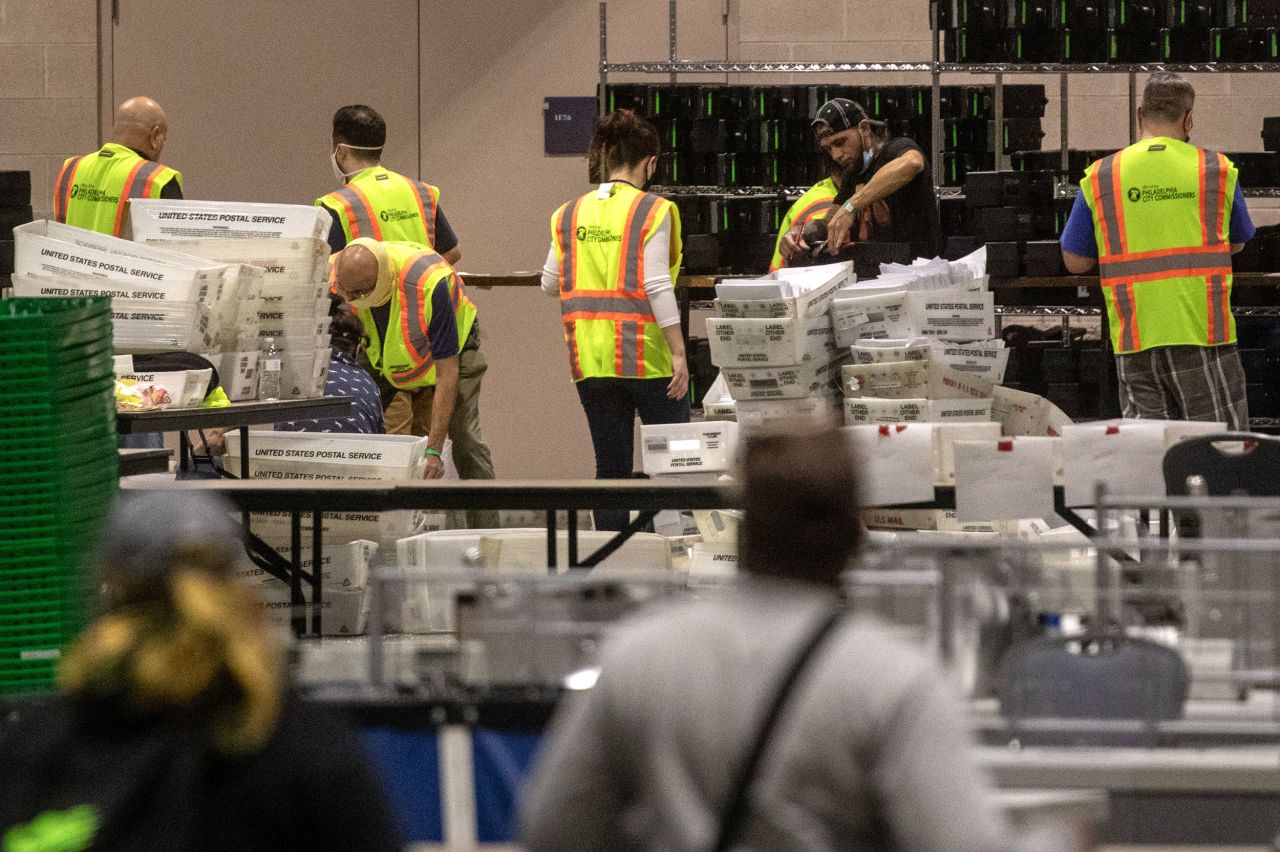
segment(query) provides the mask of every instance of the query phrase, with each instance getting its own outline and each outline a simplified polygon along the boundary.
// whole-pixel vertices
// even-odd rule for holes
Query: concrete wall
[[[588,189],[585,157],[550,157],[543,154],[542,108],[545,96],[592,95],[598,81],[598,5],[587,0],[480,0],[466,4],[424,4],[423,32],[449,35],[434,41],[424,35],[422,174],[442,187],[442,202],[463,243],[463,271],[490,272],[542,269],[549,242],[549,216],[559,205]],[[483,422],[500,475],[512,477],[591,477],[595,471],[586,422],[569,376],[557,301],[538,290],[499,288],[471,293],[479,308],[483,344],[490,366],[484,387]],[[667,57],[667,0],[616,0],[609,4],[609,54],[615,62]],[[691,56],[724,58],[725,30],[718,3],[680,3],[681,43]]]
[[[0,170],[26,170],[32,173],[34,211],[37,218],[48,217],[52,208],[52,185],[65,158],[97,147],[97,14],[95,0],[0,0]]]

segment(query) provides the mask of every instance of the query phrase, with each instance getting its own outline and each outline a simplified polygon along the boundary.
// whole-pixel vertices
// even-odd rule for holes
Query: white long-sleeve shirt
[[[599,681],[590,691],[566,697],[530,778],[522,808],[522,839],[529,852],[609,852],[620,849],[660,852],[705,852],[713,844],[732,781],[747,754],[775,685],[832,597],[800,584],[754,579],[721,599],[664,606],[618,628],[603,648]],[[995,806],[971,750],[963,706],[937,666],[876,624],[849,618],[828,639],[798,683],[771,739],[752,788],[738,850],[781,852],[873,852],[890,849],[917,852],[1047,852],[1075,848],[1068,838],[1053,832],[1017,839]]]
[[[644,267],[647,274],[643,285],[658,327],[664,328],[680,322],[679,310],[669,269],[671,261],[670,255],[671,226],[669,217],[665,217],[652,233],[644,248]],[[558,295],[561,282],[554,241],[552,242],[541,278],[541,288],[550,295]]]

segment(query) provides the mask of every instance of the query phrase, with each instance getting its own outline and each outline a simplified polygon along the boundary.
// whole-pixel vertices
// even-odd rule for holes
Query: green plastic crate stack
[[[115,421],[112,328],[109,298],[21,298],[0,301],[0,694],[40,693],[52,689],[61,652],[89,622],[93,586],[85,561],[118,488],[118,460]]]

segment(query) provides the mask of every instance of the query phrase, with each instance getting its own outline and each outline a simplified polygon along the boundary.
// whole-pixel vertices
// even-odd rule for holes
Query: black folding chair
[[[1188,635],[1207,640],[1227,640],[1233,643],[1233,669],[1264,672],[1280,666],[1280,622],[1273,602],[1280,599],[1280,555],[1272,552],[1251,553],[1207,552],[1196,554],[1194,545],[1185,546],[1184,554],[1199,564],[1186,591],[1186,608],[1182,620]],[[1164,456],[1163,469],[1167,493],[1171,496],[1227,497],[1231,496],[1280,497],[1280,438],[1247,432],[1231,432],[1190,438],[1171,447]],[[1280,513],[1264,510],[1206,510],[1173,513],[1181,540],[1200,538],[1219,540],[1280,537]],[[1237,683],[1236,695],[1246,696],[1247,685]]]
[[[1233,432],[1190,438],[1177,443],[1166,452],[1162,462],[1167,494],[1171,496],[1189,496],[1188,479],[1195,475],[1203,478],[1206,496],[1280,496],[1280,438],[1247,432]]]

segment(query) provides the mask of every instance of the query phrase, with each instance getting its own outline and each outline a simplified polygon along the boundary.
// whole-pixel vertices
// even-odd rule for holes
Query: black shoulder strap
[[[843,608],[837,606],[823,616],[800,648],[779,683],[746,759],[740,769],[723,814],[714,852],[728,852],[741,830],[748,807],[748,792],[767,749],[777,722],[787,705],[794,688],[810,661],[845,613]]]

